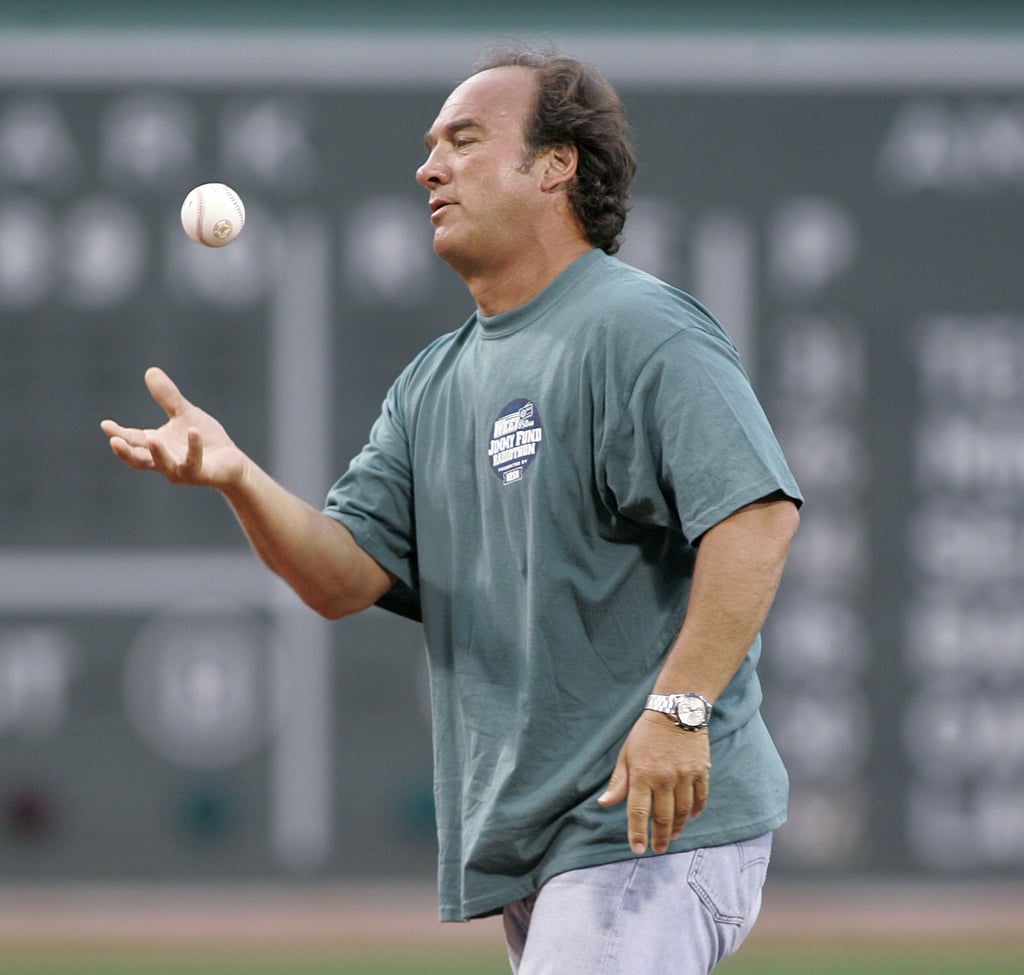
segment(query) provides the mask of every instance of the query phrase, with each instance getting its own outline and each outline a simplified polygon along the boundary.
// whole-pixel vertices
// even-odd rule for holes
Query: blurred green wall
[[[136,3],[129,0],[110,0],[99,5],[76,0],[40,0],[21,3],[9,1],[0,5],[0,24],[22,27],[184,27],[331,28],[418,30],[425,29],[511,29],[537,31],[583,27],[593,30],[656,29],[829,29],[899,31],[1024,30],[1024,4],[992,0],[832,4],[788,0],[766,3],[755,0],[726,0],[717,3],[640,0],[627,4],[605,0],[570,0],[555,4],[541,0],[520,0],[499,4],[448,2],[430,4],[365,0],[254,0],[245,3],[229,0]]]

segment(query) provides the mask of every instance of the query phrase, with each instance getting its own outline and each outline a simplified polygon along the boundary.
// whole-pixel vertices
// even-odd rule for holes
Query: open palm
[[[132,468],[140,470],[157,470],[173,483],[207,486],[221,488],[237,483],[244,476],[245,456],[237,447],[217,420],[187,400],[169,377],[160,368],[152,367],[145,373],[145,382],[153,398],[167,414],[168,421],[156,429],[124,427],[112,420],[102,420],[101,426],[115,455]]]

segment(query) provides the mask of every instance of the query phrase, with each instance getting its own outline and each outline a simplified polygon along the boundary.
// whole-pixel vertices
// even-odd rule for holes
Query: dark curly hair
[[[506,46],[487,50],[476,63],[473,74],[499,67],[521,66],[533,69],[538,76],[538,94],[532,116],[526,120],[525,137],[528,155],[523,165],[529,165],[538,153],[556,146],[574,145],[578,153],[576,177],[569,188],[569,200],[588,242],[610,254],[618,252],[629,203],[628,191],[636,170],[636,158],[628,137],[628,126],[623,104],[612,86],[594,69],[570,57],[519,46]]]

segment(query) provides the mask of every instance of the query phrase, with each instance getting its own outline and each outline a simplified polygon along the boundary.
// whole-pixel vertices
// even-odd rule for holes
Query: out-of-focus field
[[[500,921],[491,918],[460,926],[437,924],[433,891],[427,888],[372,886],[184,888],[180,887],[32,887],[0,886],[0,975],[369,975],[507,975]],[[870,973],[893,975],[1021,975],[1024,971],[1024,885],[850,885],[769,885],[759,926],[740,952],[717,970],[726,975],[847,975]]]

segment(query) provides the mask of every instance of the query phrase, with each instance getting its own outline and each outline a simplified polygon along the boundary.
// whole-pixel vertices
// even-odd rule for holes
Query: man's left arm
[[[738,669],[765,620],[776,593],[789,547],[800,521],[797,506],[781,492],[744,507],[709,529],[700,540],[685,620],[651,691],[660,695],[696,691],[713,704]],[[638,856],[647,849],[648,833],[652,851],[662,854],[681,833],[687,820],[701,813],[707,801],[710,749],[707,729],[690,731],[679,728],[671,717],[645,709],[639,717],[621,749],[606,791],[598,801],[607,807],[627,800],[628,842]]]

